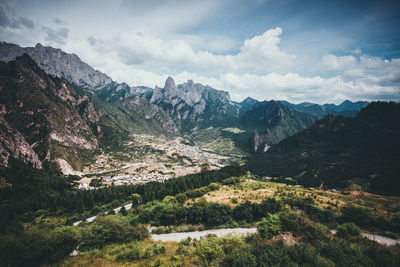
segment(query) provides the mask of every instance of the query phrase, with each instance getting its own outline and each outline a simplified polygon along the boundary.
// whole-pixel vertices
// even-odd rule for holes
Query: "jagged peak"
[[[176,89],[176,85],[174,79],[170,76],[169,76],[166,81],[165,84],[164,88],[167,89]]]
[[[250,97],[248,97],[241,102],[241,103],[252,104],[259,102],[255,99]]]

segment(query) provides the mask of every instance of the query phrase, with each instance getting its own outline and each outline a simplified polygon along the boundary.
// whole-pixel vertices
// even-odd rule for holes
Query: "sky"
[[[353,101],[366,100],[387,100],[400,101],[400,15],[400,1],[340,0],[331,1],[319,0],[134,0],[70,0],[66,1],[48,0],[0,0],[0,40],[24,46],[33,46],[37,43],[52,46],[77,55],[91,66],[107,74],[116,81],[125,82],[132,86],[163,86],[167,77],[172,76],[178,84],[191,80],[230,92],[232,100],[241,101],[248,96],[260,100],[280,99],[293,102],[338,103],[348,99]]]

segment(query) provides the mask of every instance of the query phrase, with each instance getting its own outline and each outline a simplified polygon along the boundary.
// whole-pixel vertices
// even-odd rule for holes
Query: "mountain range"
[[[60,166],[77,170],[81,170],[85,161],[101,150],[116,150],[133,133],[141,133],[170,136],[182,136],[209,127],[236,127],[242,129],[248,144],[247,150],[264,152],[272,145],[312,125],[317,119],[329,114],[338,114],[353,116],[368,103],[346,101],[339,105],[320,105],[308,103],[294,104],[283,101],[259,101],[249,98],[239,103],[231,100],[228,92],[190,81],[177,85],[171,76],[167,79],[163,88],[157,86],[153,89],[143,86],[130,86],[125,83],[117,83],[104,73],[94,69],[76,55],[66,53],[59,49],[38,45],[24,48],[14,44],[1,42],[0,47],[0,135],[8,138],[0,138],[1,165],[6,165],[9,157],[21,158],[39,168],[47,161],[55,161]]]

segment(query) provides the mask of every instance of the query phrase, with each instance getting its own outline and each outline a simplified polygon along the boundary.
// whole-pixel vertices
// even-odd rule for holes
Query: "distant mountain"
[[[240,107],[240,115],[242,115],[247,111],[253,108],[254,105],[260,101],[257,101],[257,100],[250,97],[245,98],[243,101],[239,103]]]
[[[160,107],[171,117],[182,132],[189,132],[197,129],[201,127],[206,127],[210,125],[223,124],[227,124],[238,117],[240,105],[231,101],[228,92],[217,90],[209,86],[205,86],[198,83],[194,83],[190,80],[185,83],[177,85],[171,77],[168,77],[163,88],[156,87],[149,102]]]
[[[285,138],[298,132],[312,125],[317,119],[317,117],[308,114],[297,110],[287,105],[285,105],[278,101],[270,101],[258,102],[253,105],[251,109],[246,112],[240,119],[240,124],[247,129],[252,129],[256,131],[251,142],[252,150],[255,151],[264,152],[271,145],[277,143]]]
[[[78,109],[79,117],[85,102],[91,111],[96,111],[97,115],[88,120],[82,130],[77,131],[90,139],[85,144],[90,146],[90,151],[99,147],[106,148],[118,146],[132,133],[145,133],[175,136],[189,134],[200,129],[211,127],[218,127],[222,132],[225,127],[242,128],[245,132],[238,134],[232,134],[233,141],[242,145],[253,135],[248,144],[252,151],[264,151],[271,145],[311,125],[318,118],[330,113],[352,115],[358,112],[363,103],[357,103],[345,102],[338,106],[332,105],[318,105],[310,103],[304,103],[296,105],[286,102],[267,101],[261,102],[251,98],[246,99],[239,104],[231,100],[228,92],[215,89],[209,86],[196,83],[190,80],[185,83],[177,85],[171,77],[167,79],[163,88],[157,87],[153,89],[145,86],[136,86],[132,87],[124,83],[117,83],[104,73],[94,69],[83,61],[76,55],[66,53],[59,49],[43,46],[38,44],[34,47],[23,48],[17,45],[1,42],[0,47],[0,61],[8,62],[10,67],[17,57],[26,54],[51,78],[46,76],[42,73],[31,81],[40,85],[42,79],[54,79],[59,82],[52,90],[55,97],[62,97],[67,103],[69,109],[74,110]],[[28,64],[29,59],[25,58],[27,68],[34,72],[38,71],[32,62]],[[73,113],[70,119],[60,116],[68,122],[82,120]],[[30,134],[21,133],[28,143],[32,145]],[[19,131],[23,131],[9,122],[8,117],[4,116],[10,127]],[[65,84],[70,92],[61,93],[64,89],[61,83]],[[72,156],[76,159],[76,153],[66,153],[61,154]],[[43,161],[43,156],[41,151],[37,156]],[[32,97],[27,94],[18,101],[24,101],[24,97]],[[76,140],[72,138],[71,142],[63,142],[73,144]],[[10,101],[5,106],[13,106]],[[37,108],[39,103],[32,105]],[[15,110],[15,114],[21,111]],[[51,132],[56,130],[47,129]]]
[[[91,158],[98,149],[111,149],[115,150],[133,133],[142,133],[171,135],[180,133],[174,122],[159,106],[150,104],[145,97],[147,89],[143,88],[134,89],[143,92],[127,97],[104,101],[95,94],[89,93],[63,79],[48,75],[26,54],[7,63],[0,61],[0,165],[7,165],[9,157],[19,158],[40,168],[44,161],[56,161],[65,170],[81,170],[85,161]]]
[[[314,103],[304,102],[299,104],[295,104],[285,101],[279,101],[284,104],[292,107],[298,110],[319,117],[317,118],[322,118],[329,114],[337,115],[341,115],[347,117],[354,117],[360,110],[368,105],[368,102],[364,101],[352,102],[347,100],[338,105],[333,104],[329,104],[319,105]]]
[[[271,148],[267,153],[250,158],[246,168],[257,174],[284,178],[289,177],[299,183],[312,186],[318,186],[322,185],[344,187],[352,183],[358,183],[373,191],[392,194],[400,194],[400,181],[397,176],[400,171],[399,161],[400,157],[400,104],[396,103],[374,102],[359,112],[357,116],[353,118],[329,115],[309,128],[289,137]]]
[[[8,62],[16,59],[16,57],[21,56],[26,53],[48,74],[60,78],[64,78],[70,82],[90,91],[94,91],[103,89],[107,87],[116,86],[118,87],[118,84],[112,81],[112,79],[105,74],[93,68],[84,62],[75,54],[69,54],[61,50],[47,46],[45,47],[38,43],[35,47],[29,47],[23,48],[17,45],[3,42],[0,42],[0,60],[3,61]]]

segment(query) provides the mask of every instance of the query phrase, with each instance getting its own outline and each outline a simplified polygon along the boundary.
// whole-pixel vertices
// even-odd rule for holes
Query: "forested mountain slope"
[[[270,149],[266,154],[250,157],[247,167],[250,171],[262,175],[280,177],[290,177],[299,183],[312,186],[326,185],[343,187],[353,183],[358,183],[366,186],[369,190],[383,193],[396,194],[400,193],[400,182],[399,178],[400,166],[398,162],[400,155],[400,103],[373,102],[365,108],[354,118],[337,117],[330,115],[319,121],[311,127],[284,140]]]

